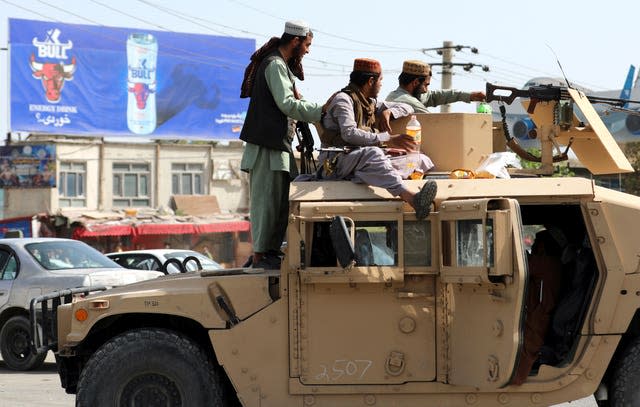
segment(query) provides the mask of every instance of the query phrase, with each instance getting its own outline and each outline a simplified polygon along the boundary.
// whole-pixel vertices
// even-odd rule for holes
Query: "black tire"
[[[36,369],[42,366],[48,352],[43,352],[38,354],[34,353],[30,345],[30,322],[25,316],[14,316],[7,321],[0,332],[0,352],[7,367],[14,370],[25,371]]]
[[[630,342],[619,356],[611,376],[610,384],[608,393],[609,397],[609,407],[632,407],[640,405],[640,338],[635,338]]]
[[[219,367],[215,366],[202,348],[190,339],[171,331],[163,329],[145,328],[126,332],[108,341],[93,354],[81,372],[77,388],[76,407],[149,406],[205,406],[221,407],[230,405],[235,396],[230,394],[230,388]]]

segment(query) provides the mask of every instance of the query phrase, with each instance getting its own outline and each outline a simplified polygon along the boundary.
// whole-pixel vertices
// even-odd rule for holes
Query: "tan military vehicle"
[[[437,178],[438,191],[432,214],[425,221],[417,221],[411,208],[385,190],[346,182],[296,182],[292,186],[286,254],[280,271],[246,270],[205,271],[176,274],[86,295],[81,288],[36,298],[31,306],[36,348],[48,347],[55,352],[62,384],[68,393],[76,393],[79,406],[315,406],[547,406],[595,394],[604,406],[640,406],[640,247],[634,236],[640,229],[640,198],[598,186],[586,178],[555,178],[513,173],[510,179],[465,179]],[[632,168],[584,95],[569,88],[557,98],[541,98],[532,115],[542,142],[542,173],[552,167],[554,143],[569,145],[592,174],[631,172]],[[423,149],[437,163],[437,171],[445,174],[459,167],[473,169],[493,149],[491,115],[453,113],[422,115]],[[545,232],[548,239],[546,268],[532,261],[540,244],[530,239]],[[425,181],[406,181],[409,187],[417,191]],[[583,112],[580,120],[569,109]]]

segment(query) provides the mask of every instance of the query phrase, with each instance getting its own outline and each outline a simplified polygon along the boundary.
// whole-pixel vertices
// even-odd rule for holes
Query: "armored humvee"
[[[280,271],[241,269],[173,275],[99,292],[84,287],[38,297],[32,303],[33,346],[54,350],[62,385],[68,393],[76,393],[78,406],[148,405],[159,406],[435,406],[546,406],[595,394],[601,405],[640,406],[640,249],[632,234],[640,228],[640,198],[598,186],[587,178],[556,178],[514,173],[511,179],[465,179],[437,178],[438,191],[433,210],[426,220],[417,221],[411,208],[385,190],[345,181],[292,183],[286,253]],[[586,168],[595,174],[630,172],[631,166],[583,94],[566,88],[560,97],[541,99],[532,113],[542,141],[541,172],[553,166],[553,144],[569,145]],[[492,148],[492,123],[490,115],[455,113],[422,115],[423,150],[433,158],[441,172],[475,166]],[[532,231],[549,230],[559,250],[552,279],[534,278],[530,258]],[[514,379],[523,362],[526,343],[535,343],[532,362],[519,382]],[[425,180],[407,180],[407,185],[417,191]],[[532,338],[527,325],[542,327]],[[533,316],[538,306],[545,306],[541,316]],[[581,110],[581,119],[568,109]],[[550,294],[556,303],[547,307]]]

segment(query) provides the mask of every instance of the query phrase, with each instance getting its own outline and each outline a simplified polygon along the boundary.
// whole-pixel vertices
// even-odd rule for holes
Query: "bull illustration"
[[[146,106],[147,100],[150,94],[154,93],[156,89],[156,83],[154,82],[150,84],[138,82],[136,83],[128,82],[128,91],[134,93],[136,101],[137,108],[143,110]]]
[[[47,102],[54,103],[59,102],[61,95],[61,91],[64,85],[65,80],[68,81],[72,80],[76,67],[76,58],[72,56],[72,60],[70,64],[65,64],[62,62],[49,62],[47,63],[37,62],[33,53],[30,58],[30,66],[33,72],[32,75],[35,79],[40,79],[45,90]]]

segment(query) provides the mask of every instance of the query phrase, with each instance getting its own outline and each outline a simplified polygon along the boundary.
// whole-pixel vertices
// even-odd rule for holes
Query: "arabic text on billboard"
[[[15,19],[10,19],[11,75],[11,130],[36,133],[166,138],[236,139],[244,120],[249,101],[238,98],[244,70],[255,47],[255,40],[239,38],[72,24]]]

